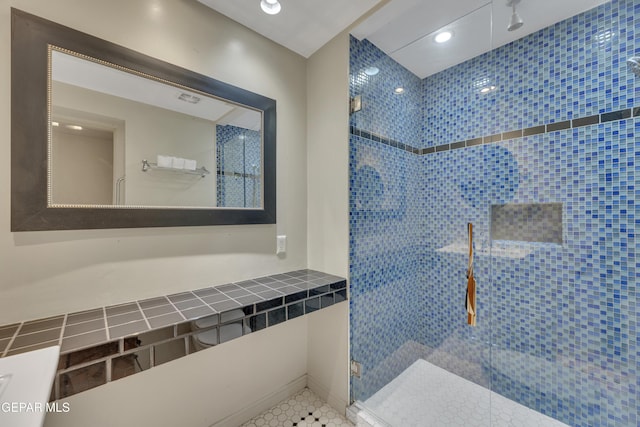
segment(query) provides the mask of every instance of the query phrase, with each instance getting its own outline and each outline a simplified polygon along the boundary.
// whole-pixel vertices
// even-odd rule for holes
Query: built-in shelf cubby
[[[563,203],[528,203],[526,204],[507,204],[491,206],[491,240],[497,240],[563,244]]]

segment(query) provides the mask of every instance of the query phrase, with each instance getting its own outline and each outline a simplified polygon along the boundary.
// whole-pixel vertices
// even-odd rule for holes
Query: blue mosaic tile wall
[[[420,79],[390,58],[367,40],[359,41],[351,36],[350,77],[350,96],[362,96],[362,111],[350,116],[350,125],[359,128],[364,129],[379,136],[397,140],[414,147],[421,148],[422,138],[421,126],[423,117],[422,106],[422,83]],[[374,75],[367,75],[368,67],[375,67],[379,71]],[[402,94],[396,94],[394,89],[401,87],[405,90]]]
[[[489,52],[425,79],[423,83],[424,91],[424,109],[422,147],[428,147],[495,134],[496,109],[497,101],[495,92],[484,94],[480,92],[483,88],[496,85],[495,67],[493,62],[494,52]]]
[[[350,219],[350,277],[351,285],[350,302],[351,306],[350,319],[352,331],[352,355],[355,360],[363,361],[366,373],[361,380],[354,380],[353,391],[357,396],[363,396],[381,387],[409,366],[411,361],[397,357],[397,353],[406,343],[419,342],[422,328],[424,281],[420,280],[420,236],[416,234],[414,225],[420,220],[422,182],[420,172],[421,159],[414,154],[353,135],[350,146]]]
[[[640,8],[635,1],[613,1],[564,21],[425,79],[424,83],[424,146],[431,146],[576,118],[637,106],[640,98],[640,90],[632,73],[628,73],[626,59],[640,53],[640,45],[635,41],[638,36],[637,21]],[[497,90],[481,95],[479,89],[494,84]]]
[[[244,207],[261,206],[261,192],[260,179],[253,176],[260,175],[261,157],[261,136],[260,132],[229,125],[216,125],[217,155],[217,206],[232,207]]]
[[[426,177],[431,182],[425,194],[426,233],[428,244],[426,254],[428,295],[424,297],[430,313],[425,318],[425,344],[438,348],[444,343],[451,357],[469,346],[465,338],[451,346],[452,339],[460,334],[460,314],[445,307],[455,307],[463,292],[465,254],[441,249],[465,242],[464,228],[468,220],[476,226],[476,265],[481,325],[477,332],[478,339],[492,343],[490,349],[480,347],[481,359],[466,359],[482,367],[494,391],[571,425],[628,426],[638,423],[638,301],[635,286],[639,277],[636,256],[640,247],[635,238],[639,210],[635,204],[637,175],[635,164],[640,157],[640,122],[636,119],[546,134],[424,157]],[[517,164],[522,177],[510,203],[562,202],[565,210],[565,245],[494,242],[489,250],[486,246],[490,205],[501,199],[502,193],[476,193],[472,199],[466,194],[465,183],[477,173],[499,175],[510,173],[496,162],[480,170],[465,168],[470,164],[483,164],[490,149],[499,158]],[[459,374],[469,377],[463,369]]]
[[[640,314],[637,287],[640,277],[640,242],[635,235],[640,226],[640,117],[635,117],[419,156],[357,135],[351,135],[350,227],[351,255],[351,356],[363,364],[363,378],[351,380],[353,397],[364,401],[418,356],[572,426],[635,426],[640,424]],[[640,52],[640,0],[616,0],[424,80],[424,128],[420,127],[424,143],[436,145],[640,105],[640,82],[626,69],[626,58]],[[509,203],[561,203],[563,207],[563,244],[490,240],[490,206]],[[464,313],[466,222],[474,222],[476,252],[475,273],[478,284],[478,327],[469,328]],[[458,82],[479,70],[493,78],[498,89],[487,96],[470,96]],[[354,56],[380,54],[365,42],[352,41],[352,66],[363,62]],[[399,123],[403,111],[389,108],[390,119]],[[356,121],[364,111],[352,114],[352,126],[370,130]],[[413,141],[414,130],[405,131]]]

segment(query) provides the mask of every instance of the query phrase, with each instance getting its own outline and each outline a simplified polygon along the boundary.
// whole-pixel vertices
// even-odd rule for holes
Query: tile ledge
[[[61,346],[55,381],[50,398],[53,402],[189,355],[204,349],[222,344],[348,300],[346,279],[314,270],[304,269],[179,293],[61,315],[48,318],[0,326],[0,356],[8,356],[55,345]],[[195,320],[202,320],[197,326]]]
[[[13,333],[0,337],[0,358],[56,344],[61,346],[61,355],[94,347],[165,328],[191,322],[211,316],[221,316],[230,312],[251,308],[251,314],[255,315],[321,295],[316,291],[328,285],[328,294],[347,288],[345,278],[309,269],[302,269],[288,272],[233,282],[167,295],[154,296],[139,300],[124,302],[115,305],[90,308],[74,312],[0,325],[0,331],[15,328]],[[59,337],[44,340],[17,347],[13,345],[17,336],[21,337],[55,329],[59,329]],[[64,341],[71,339],[79,340],[84,334],[96,336],[99,331],[105,331],[106,338],[72,346],[64,346]],[[22,327],[61,317],[65,317],[62,326],[54,327],[45,327],[24,332]],[[69,326],[76,327],[93,323],[103,320],[102,327],[94,327],[66,336],[65,329]],[[173,314],[173,320],[165,324],[153,322],[158,326],[152,327],[149,319],[169,318]],[[287,302],[287,297],[307,292],[306,298]],[[153,310],[166,306],[170,311],[156,315],[149,315]],[[115,328],[123,329],[124,335],[111,336],[108,332]],[[120,319],[130,315],[133,320],[118,324],[116,319]],[[192,302],[198,305],[191,305],[181,308],[185,302]],[[171,298],[177,299],[181,296],[188,299],[173,302]],[[262,308],[259,303],[271,303],[268,307]],[[68,323],[69,317],[73,317],[74,323]],[[141,320],[146,323],[143,328],[140,324]],[[127,326],[134,328],[127,332]],[[96,317],[101,310],[103,315]],[[277,299],[283,300],[277,305]],[[114,319],[110,324],[109,319]]]

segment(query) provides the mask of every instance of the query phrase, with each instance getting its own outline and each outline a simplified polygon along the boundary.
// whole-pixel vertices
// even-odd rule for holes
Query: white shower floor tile
[[[435,426],[458,427],[568,427],[567,425],[515,402],[426,361],[419,359],[396,378],[363,403],[366,408],[393,427],[426,427]],[[359,415],[358,425],[377,426],[375,422],[366,419],[366,414]]]
[[[353,427],[353,425],[322,400],[313,392],[306,388],[305,389],[255,418],[244,424],[242,427],[259,427],[263,426],[278,427]]]

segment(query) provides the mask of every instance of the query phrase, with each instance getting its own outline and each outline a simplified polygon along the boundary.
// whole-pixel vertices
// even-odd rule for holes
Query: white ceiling
[[[419,77],[424,78],[483,53],[511,42],[570,17],[590,9],[609,0],[521,0],[517,7],[517,11],[524,21],[524,27],[512,32],[506,31],[512,12],[511,7],[507,6],[507,0],[460,0],[454,1],[432,0],[392,0],[390,4],[383,7],[351,32],[358,39],[366,38],[394,59]],[[432,40],[435,34],[445,29],[453,30],[454,36],[449,42],[439,45]]]
[[[299,54],[307,58],[382,0],[280,0],[282,11],[276,15],[267,15],[260,9],[260,0],[197,0],[207,6]]]
[[[511,16],[511,8],[506,5],[507,0],[390,0],[350,32],[359,39],[366,38],[394,59],[419,77],[423,78],[532,33],[553,24],[592,8],[609,0],[522,0],[516,8],[526,24],[520,29],[509,33],[506,28]],[[197,0],[202,3],[280,44],[304,56],[308,57],[382,0],[281,0],[282,12],[274,16],[266,15],[261,11],[258,0]],[[454,38],[441,46],[432,41],[434,34],[444,28],[454,29]]]
[[[52,80],[76,86],[114,96],[215,122],[222,125],[228,124],[254,130],[260,130],[262,118],[260,112],[223,101],[201,93],[194,92],[154,80],[146,78],[55,50],[52,53]],[[198,98],[198,103],[190,103],[179,99],[181,95]]]

